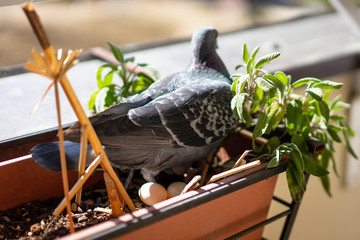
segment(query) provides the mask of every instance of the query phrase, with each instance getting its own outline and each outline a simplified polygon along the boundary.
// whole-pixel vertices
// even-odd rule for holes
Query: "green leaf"
[[[102,87],[106,87],[112,84],[112,81],[114,72],[113,70],[109,72],[109,74],[108,72],[104,78],[104,80],[102,82]]]
[[[271,168],[276,167],[278,166],[282,157],[282,154],[280,150],[278,148],[276,151],[276,155],[271,159],[267,167],[267,168]]]
[[[300,201],[301,199],[301,193],[302,193],[300,188],[294,175],[292,171],[289,167],[287,167],[286,172],[286,176],[288,184],[289,191],[291,196],[294,201]]]
[[[235,109],[237,109],[237,105],[240,97],[241,96],[237,94],[232,98],[231,103],[231,108],[234,112]]]
[[[250,61],[248,61],[246,69],[248,75],[251,75],[252,73],[252,62],[250,58]]]
[[[237,65],[235,68],[235,70],[237,70],[243,67],[246,67],[246,64],[239,64],[241,65]]]
[[[280,140],[278,136],[274,136],[267,140],[267,142],[260,147],[260,151],[257,151],[259,157],[260,156],[264,154],[272,154],[275,150],[279,149],[282,153],[283,152],[280,148]]]
[[[279,145],[279,150],[280,148],[281,152],[289,152],[289,154],[292,150],[293,152],[293,148],[290,147],[286,145],[281,145],[280,147]]]
[[[277,127],[277,126],[280,122],[284,116],[285,112],[285,109],[283,105],[277,102],[273,102],[269,107],[267,110],[268,122],[267,127],[265,133],[268,134]]]
[[[96,96],[100,90],[100,89],[95,91],[91,94],[90,99],[88,103],[88,110],[94,110],[95,112],[95,100]]]
[[[303,154],[304,166],[304,171],[315,176],[321,177],[329,174],[329,172],[318,164],[311,156],[310,154]]]
[[[301,132],[303,136],[309,136],[310,134],[310,121],[308,116],[307,115],[303,115],[302,119],[301,128]]]
[[[295,177],[296,181],[298,184],[298,185],[302,191],[306,191],[306,181],[305,176],[303,172],[298,170],[295,165],[291,160],[288,164],[288,168],[290,168],[292,172],[294,177]]]
[[[235,91],[238,95],[239,94],[243,92],[245,88],[245,85],[248,79],[249,75],[250,74],[243,74],[242,76],[237,79],[237,83]]]
[[[245,100],[246,94],[244,93],[240,93],[242,94],[236,94],[233,98],[231,102],[231,108],[233,109],[237,108],[238,113],[239,115],[242,114],[242,110],[243,104]]]
[[[273,75],[267,74],[266,74],[261,77],[269,80],[276,86],[280,93],[279,96],[280,94],[280,98],[281,100],[284,93],[284,85],[280,79]]]
[[[263,102],[264,92],[261,88],[256,85],[255,86],[255,90],[253,96],[253,101],[256,102],[251,105],[251,113],[254,114],[258,111],[260,107],[259,105],[261,105],[262,107]],[[257,103],[259,104],[256,104]]]
[[[304,137],[302,134],[296,134],[291,137],[291,143],[295,145],[302,154],[308,153],[310,154],[308,147],[308,146]]]
[[[321,101],[323,96],[322,91],[320,88],[310,88],[306,89],[306,92],[310,94],[315,100],[320,101]]]
[[[242,94],[236,95],[234,96],[231,102],[231,107],[234,111],[236,109],[237,114],[240,120],[244,122],[246,122],[245,115],[247,114],[244,109],[247,109],[243,107],[243,105],[246,99],[246,94],[244,93],[240,93]]]
[[[231,86],[231,90],[233,94],[236,93],[236,89],[237,83],[239,78],[236,78],[233,82]]]
[[[124,63],[130,62],[134,62],[135,61],[135,57],[129,57],[124,59]]]
[[[275,52],[270,54],[269,54],[262,57],[258,59],[255,63],[255,68],[256,70],[260,68],[266,64],[267,64],[281,55],[280,54],[279,52]]]
[[[292,143],[290,146],[290,147],[294,150],[290,152],[290,154],[292,158],[293,162],[298,170],[299,171],[301,172],[304,171],[304,161],[302,155],[302,154],[297,146],[297,145]]]
[[[338,173],[337,166],[335,160],[333,156],[333,151],[329,148],[330,149],[325,148],[319,155],[318,153],[317,160],[321,167],[322,167],[327,170],[330,159],[332,163],[333,170],[338,177],[340,177],[340,175]]]
[[[345,127],[350,136],[354,137],[355,136],[355,132],[354,131],[349,125],[345,124],[344,125]]]
[[[344,109],[349,109],[351,105],[349,103],[341,102],[343,101],[338,101],[331,109],[332,111],[336,111]]]
[[[330,117],[330,111],[327,103],[323,101],[319,101],[319,105],[321,114],[324,118],[326,123],[327,121],[328,123],[328,121]]]
[[[329,124],[327,130],[332,139],[337,142],[341,142],[341,140],[336,131],[334,131],[333,127],[332,129],[330,125]]]
[[[330,109],[333,110],[336,105],[341,99],[342,96],[341,95],[337,95],[330,104]]]
[[[251,55],[251,59],[255,60],[253,59],[255,59],[260,48],[261,47],[257,45],[253,50]]]
[[[279,79],[281,80],[284,86],[287,86],[289,83],[290,82],[288,78],[285,73],[284,73],[280,71],[276,71],[274,75]]]
[[[329,102],[329,98],[331,93],[331,90],[326,90],[323,95],[323,102],[324,100],[327,104]]]
[[[246,43],[243,45],[243,59],[245,63],[248,63],[250,58]]]
[[[123,53],[122,52],[118,47],[107,41],[107,43],[109,46],[113,54],[116,59],[117,60],[121,63],[125,62],[124,61]]]
[[[100,112],[104,110],[106,105],[106,99],[109,89],[109,87],[105,87],[101,89],[100,90],[96,96],[95,99],[95,108],[96,112]]]
[[[275,137],[272,137],[267,141],[265,145],[267,145],[270,150],[270,152],[272,152],[277,148],[278,148],[280,144],[280,140],[278,136],[273,136]],[[279,150],[281,150],[280,147]]]
[[[151,76],[155,78],[155,80],[157,80],[161,79],[161,76],[159,72],[155,67],[156,66],[154,66],[150,64],[139,64],[139,66],[140,66],[145,69],[145,70],[151,74],[152,75],[147,77],[151,78]],[[142,73],[143,74],[147,75],[148,74]]]
[[[307,77],[306,78],[302,78],[296,81],[292,84],[292,87],[295,88],[299,87],[305,84],[316,83],[320,82],[322,80],[316,79],[318,78]]]
[[[132,82],[131,89],[132,87],[132,93],[139,93],[143,91],[149,87],[154,81],[152,78],[148,77],[148,75],[141,73],[138,74],[138,79]]]
[[[301,125],[303,116],[302,103],[300,100],[292,100],[292,101],[288,103],[286,111],[286,124],[289,134],[291,135],[295,134],[298,129]]]
[[[247,108],[243,108],[243,119],[247,127],[250,127],[252,123],[252,117],[249,112]]]
[[[356,160],[357,158],[357,156],[351,146],[347,135],[345,131],[341,132],[343,133],[344,143],[347,150]],[[345,127],[345,124],[340,121],[340,126]]]
[[[107,64],[100,66],[97,71],[96,75],[97,83],[98,88],[101,89],[103,87],[105,87],[102,79],[102,73],[105,69],[110,68],[109,72],[107,73],[108,75],[110,71],[111,72],[116,71],[117,70],[117,66],[112,64]]]
[[[336,121],[342,120],[340,121],[346,121],[347,119],[347,117],[346,116],[336,115],[332,115],[331,114],[330,119]]]
[[[330,183],[329,176],[322,176],[324,177],[320,177],[323,187],[330,198],[331,197],[332,197],[330,186]]]
[[[339,83],[328,80],[324,80],[320,82],[313,85],[314,88],[329,89],[340,89],[343,85],[343,83]]]
[[[267,123],[268,122],[268,118],[266,113],[265,112],[261,112],[257,122],[253,131],[253,138],[255,138],[259,137],[265,132]]]
[[[263,78],[259,77],[255,79],[255,81],[257,85],[258,86],[264,91],[269,93],[270,92],[275,92],[276,88],[274,84],[268,80],[267,80]]]

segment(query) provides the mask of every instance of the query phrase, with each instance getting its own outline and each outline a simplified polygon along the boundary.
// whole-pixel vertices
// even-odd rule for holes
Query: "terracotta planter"
[[[64,239],[101,239],[105,238],[120,239],[224,239],[244,230],[266,219],[276,182],[277,176],[285,167],[287,163],[283,163],[276,169],[266,170],[266,163],[211,184],[206,185],[201,188],[156,204],[152,207],[144,208],[134,212],[80,231],[74,234],[65,236]],[[28,156],[21,158],[0,162],[0,211],[4,209],[37,199],[44,200],[51,197],[63,195],[60,173],[49,172],[39,166]],[[250,142],[247,136],[232,135],[227,140],[221,154],[226,155],[236,155],[242,153],[245,149],[249,149]],[[241,239],[261,239],[263,229],[261,228],[245,236]],[[101,173],[93,176],[88,185],[94,184],[102,178]],[[77,176],[76,172],[71,172],[70,178],[73,183]]]
[[[61,172],[53,172],[43,168],[36,164],[29,154],[28,156],[26,156],[6,161],[0,162],[0,211],[36,200],[44,201],[54,197],[63,197],[64,195]],[[92,176],[84,186],[84,190],[103,180],[102,174],[98,172],[92,175]],[[69,183],[71,186],[76,182],[78,175],[74,170],[68,173]]]

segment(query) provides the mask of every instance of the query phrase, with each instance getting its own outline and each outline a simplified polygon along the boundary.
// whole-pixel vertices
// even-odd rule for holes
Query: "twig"
[[[124,188],[127,189],[134,175],[135,170],[134,169],[130,169],[130,171],[126,180],[124,184]]]
[[[106,187],[109,197],[110,205],[111,203],[112,214],[114,217],[118,217],[122,215],[122,211],[123,203],[120,201],[117,190],[116,191],[115,185],[111,178],[110,177],[107,173],[104,173],[104,178]]]
[[[202,177],[199,175],[195,175],[197,176],[194,176],[190,182],[186,185],[180,194],[183,194],[189,191],[194,189],[199,186],[201,185],[198,183],[201,179]]]
[[[33,6],[31,2],[29,2],[24,4],[23,3],[22,7],[26,15],[39,42],[42,48],[48,57],[50,61],[50,63],[54,62],[55,56],[55,52],[47,37],[42,25],[40,19]]]
[[[238,167],[240,165],[244,165],[242,164],[245,157],[252,151],[248,150],[247,150],[245,151],[244,152],[236,162],[232,168]]]
[[[205,182],[205,181],[208,171],[210,164],[211,164],[214,152],[211,152],[207,157],[206,163],[204,167],[201,175],[200,186],[203,186]]]
[[[69,197],[72,198],[73,198],[90,176],[98,166],[102,160],[103,158],[102,154],[101,156],[100,154],[88,167],[78,181],[72,188],[69,193]],[[65,199],[62,200],[62,201],[54,211],[53,213],[54,215],[58,215],[64,210],[65,206]]]
[[[64,139],[62,125],[61,120],[60,101],[59,96],[58,85],[56,81],[55,83],[55,90],[56,104],[57,114],[58,120],[59,130],[60,150],[60,156],[62,173],[63,185],[64,193],[66,201],[67,212],[69,217],[70,228],[70,232],[73,233],[75,232],[73,219],[72,216],[70,200],[68,192],[69,192],[69,188],[66,161],[65,151],[64,144]]]
[[[235,174],[246,170],[259,165],[261,164],[261,162],[260,160],[256,160],[256,161],[251,162],[247,164],[234,168],[231,169],[218,174],[212,176],[208,183],[208,184],[216,181],[221,179]]]
[[[81,133],[80,148],[80,152],[78,170],[78,179],[84,174],[85,170],[85,166],[87,151],[87,132],[86,130],[87,126],[85,125],[84,124],[81,128]],[[81,188],[76,194],[75,203],[79,206],[81,202],[82,190]]]

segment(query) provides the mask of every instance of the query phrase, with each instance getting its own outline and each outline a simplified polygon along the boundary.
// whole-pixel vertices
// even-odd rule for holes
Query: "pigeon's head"
[[[217,47],[217,42],[216,40],[218,35],[218,31],[215,28],[211,27],[201,27],[197,29],[196,29],[192,37],[192,43],[191,41],[193,51],[200,52],[203,54],[207,51],[215,51]]]
[[[225,76],[229,76],[228,72],[225,66],[220,58],[216,53],[217,45],[217,40],[218,32],[215,28],[211,27],[201,27],[197,29],[193,34],[191,42],[192,50],[192,62],[189,68],[190,70],[201,68],[211,68],[225,75]]]

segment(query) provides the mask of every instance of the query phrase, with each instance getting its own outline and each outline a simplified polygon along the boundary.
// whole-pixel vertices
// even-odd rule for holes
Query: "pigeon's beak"
[[[215,49],[219,48],[218,47],[217,42],[218,33],[217,32],[214,36],[215,40]]]

